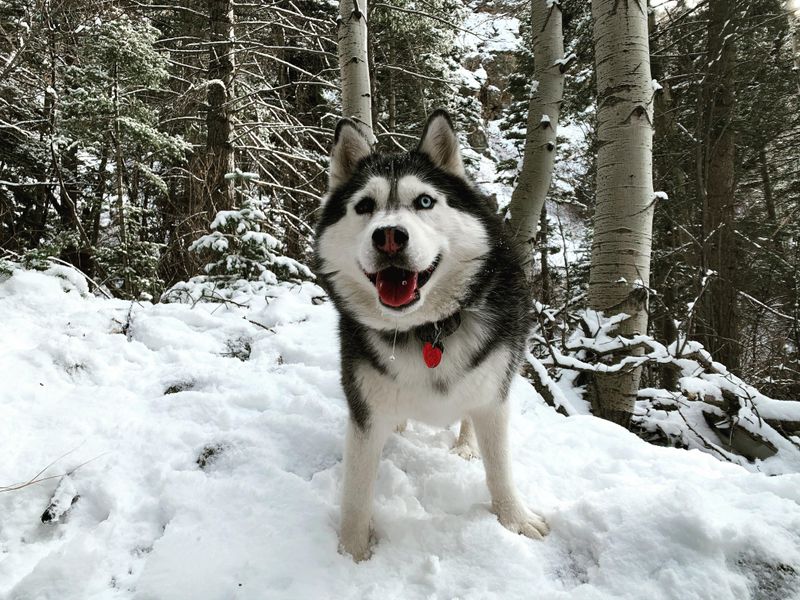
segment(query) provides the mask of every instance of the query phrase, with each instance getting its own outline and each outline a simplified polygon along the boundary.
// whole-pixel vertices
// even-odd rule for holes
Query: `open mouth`
[[[381,303],[392,308],[404,308],[419,300],[420,296],[419,290],[427,283],[438,265],[439,257],[426,269],[418,272],[406,270],[395,266],[388,267],[375,273],[365,273],[375,286]]]

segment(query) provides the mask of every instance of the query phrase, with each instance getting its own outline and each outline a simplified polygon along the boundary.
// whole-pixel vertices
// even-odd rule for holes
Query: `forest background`
[[[230,290],[246,285],[314,279],[307,266],[316,214],[326,187],[327,155],[334,126],[342,113],[337,31],[339,3],[317,1],[233,2],[225,0],[186,2],[4,0],[0,2],[0,244],[4,261],[37,269],[64,262],[82,271],[102,293],[133,301],[234,301]],[[624,3],[647,16],[652,87],[648,108],[653,132],[652,273],[643,286],[649,330],[610,343],[608,324],[592,329],[586,313],[597,193],[598,99],[591,5],[580,0],[545,3],[562,18],[565,57],[553,180],[530,259],[539,325],[532,341],[532,355],[541,360],[527,373],[539,391],[563,412],[584,411],[560,399],[558,386],[574,388],[589,407],[596,407],[592,382],[600,370],[642,367],[637,402],[620,421],[652,441],[668,445],[699,446],[736,462],[774,455],[785,441],[797,449],[800,418],[794,408],[758,411],[756,396],[794,400],[800,396],[800,230],[800,8],[794,0],[727,0]],[[506,214],[523,160],[530,96],[536,93],[534,44],[543,30],[531,25],[531,3],[518,1],[402,0],[366,6],[372,120],[379,150],[411,149],[428,114],[441,106],[451,112],[461,133],[469,172]],[[710,395],[691,383],[699,372],[726,380]],[[665,426],[658,414],[667,411],[688,426]],[[703,410],[684,410],[688,401],[697,401]],[[745,425],[742,410],[756,419]]]

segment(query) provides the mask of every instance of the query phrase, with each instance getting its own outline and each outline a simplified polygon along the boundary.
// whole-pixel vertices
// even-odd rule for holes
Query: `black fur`
[[[470,183],[459,177],[447,173],[436,167],[425,154],[414,151],[403,154],[371,154],[360,161],[353,176],[345,183],[332,190],[324,207],[316,229],[317,238],[329,227],[345,216],[349,199],[358,190],[373,176],[381,176],[391,180],[395,174],[411,174],[426,182],[430,183],[447,195],[449,205],[473,215],[482,220],[488,227],[491,239],[500,239],[494,235],[502,229],[500,220],[492,209],[490,201],[479,194]]]
[[[340,309],[340,320],[339,327],[341,362],[342,366],[341,381],[347,399],[351,417],[359,427],[363,429],[367,426],[369,418],[369,410],[367,404],[361,395],[355,380],[355,367],[359,362],[366,361],[381,374],[387,374],[387,369],[365,335],[367,329]]]
[[[395,175],[413,174],[445,194],[447,204],[479,219],[488,233],[489,250],[481,259],[483,263],[460,300],[461,311],[467,309],[472,317],[483,320],[491,334],[481,347],[475,349],[470,362],[470,368],[478,367],[497,347],[508,346],[515,358],[508,368],[504,382],[503,397],[507,396],[508,387],[521,362],[531,321],[530,295],[523,271],[521,258],[510,243],[501,220],[488,199],[481,195],[470,182],[437,168],[426,154],[414,151],[404,154],[372,154],[361,160],[351,178],[331,191],[316,228],[317,240],[331,226],[346,215],[349,199],[374,175],[393,179]],[[355,365],[365,361],[384,374],[389,371],[369,342],[366,326],[358,322],[353,314],[349,313],[347,303],[337,295],[330,282],[323,258],[316,252],[315,267],[321,283],[325,286],[340,314],[340,329],[342,364],[342,383],[354,422],[361,428],[368,427],[370,410],[360,395],[355,377]],[[399,350],[409,344],[421,344],[411,332],[399,331],[395,342]],[[387,324],[388,329],[378,332],[387,343],[392,343],[395,333]],[[441,393],[447,392],[447,383],[434,379],[434,388]]]

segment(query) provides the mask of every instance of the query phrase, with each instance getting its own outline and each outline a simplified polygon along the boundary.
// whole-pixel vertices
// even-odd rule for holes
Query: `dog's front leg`
[[[368,424],[362,428],[350,420],[347,433],[344,460],[344,477],[341,513],[340,549],[351,555],[357,563],[370,557],[370,525],[374,484],[382,449],[388,434],[385,429]]]
[[[480,455],[472,421],[468,416],[461,420],[458,438],[454,446],[451,451],[458,455],[466,460],[471,460],[480,456]]]
[[[512,476],[508,438],[509,403],[506,398],[481,408],[471,414],[484,464],[487,482],[492,500],[492,510],[497,516],[501,524],[508,529],[534,539],[540,539],[548,533],[548,527],[542,518],[528,510],[519,498]]]

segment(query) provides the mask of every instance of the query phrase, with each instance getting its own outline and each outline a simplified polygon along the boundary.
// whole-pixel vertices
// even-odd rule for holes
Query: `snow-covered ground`
[[[337,553],[337,527],[346,408],[339,385],[335,314],[329,303],[311,303],[320,290],[312,285],[275,287],[268,301],[253,299],[249,310],[231,305],[149,305],[83,296],[78,284],[49,275],[19,270],[0,284],[0,448],[0,598],[7,599],[357,599],[552,599],[788,599],[800,597],[800,475],[767,476],[719,461],[704,453],[654,447],[615,425],[587,416],[562,417],[544,404],[521,377],[513,385],[514,421],[512,435],[516,480],[531,506],[546,516],[553,532],[541,543],[505,531],[488,511],[489,498],[480,461],[467,462],[449,452],[455,433],[414,424],[388,442],[379,470],[374,519],[378,542],[371,560],[360,565]],[[40,522],[58,487],[63,510],[78,495],[70,510],[55,522]],[[40,473],[46,480],[13,490],[6,488]]]

